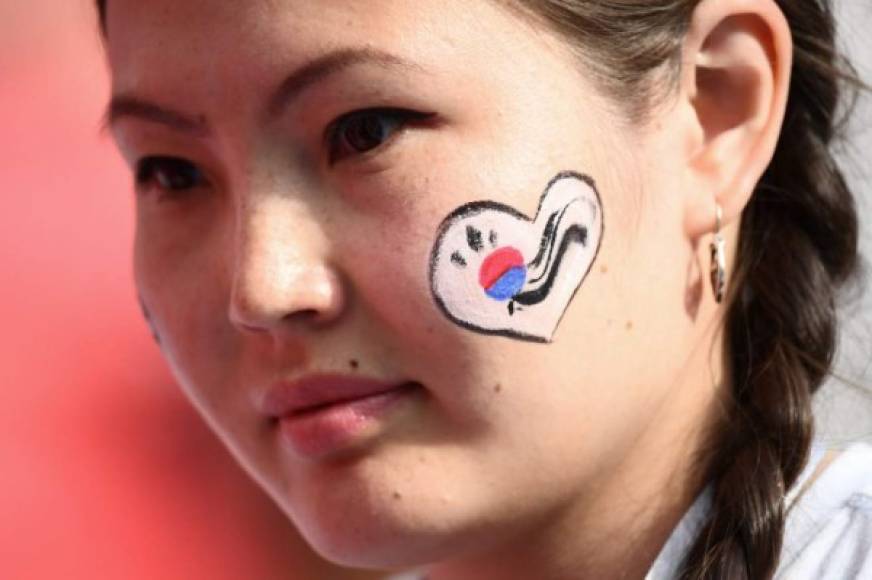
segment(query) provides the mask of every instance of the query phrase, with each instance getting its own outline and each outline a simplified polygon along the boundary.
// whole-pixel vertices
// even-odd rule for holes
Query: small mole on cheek
[[[351,359],[349,362],[351,368],[356,370],[359,366],[359,361],[355,359]]]
[[[626,330],[629,331],[633,330],[634,326],[634,325],[633,321],[627,321],[626,326]]]
[[[502,387],[501,383],[497,383],[494,387],[494,389],[493,389],[495,393],[499,393],[502,391]]]
[[[607,264],[603,264],[600,268],[600,272],[603,274],[607,274],[609,269]]]
[[[402,496],[400,492],[396,491],[394,491],[392,495],[393,499],[398,501],[402,499]]]

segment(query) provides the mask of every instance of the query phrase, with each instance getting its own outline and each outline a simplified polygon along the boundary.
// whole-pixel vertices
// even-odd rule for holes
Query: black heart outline
[[[481,334],[501,336],[544,344],[551,343],[552,339],[508,329],[488,329],[455,317],[448,309],[441,297],[436,294],[434,280],[438,251],[442,245],[442,241],[449,228],[458,217],[471,217],[492,210],[502,212],[528,223],[534,223],[538,217],[547,194],[558,181],[568,178],[574,178],[584,182],[592,189],[597,199],[600,215],[601,227],[596,249],[590,263],[569,298],[552,331],[552,337],[560,324],[568,308],[596,261],[605,235],[605,216],[601,197],[593,177],[568,169],[559,173],[549,181],[540,197],[535,216],[531,218],[513,207],[502,203],[486,200],[471,202],[458,207],[446,216],[437,228],[437,235],[432,248],[429,261],[428,278],[431,293],[438,307],[449,320],[462,327]]]

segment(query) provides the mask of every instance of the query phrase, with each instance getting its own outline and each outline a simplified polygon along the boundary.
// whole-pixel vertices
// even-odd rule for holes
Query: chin
[[[420,488],[397,493],[394,485],[360,481],[351,477],[331,484],[316,479],[298,483],[295,490],[284,498],[282,508],[296,526],[304,538],[319,555],[337,565],[354,568],[380,570],[395,570],[415,568],[448,559],[475,545],[475,539],[489,536],[479,534],[472,522],[480,522],[486,518],[475,517],[471,506],[451,502],[437,490]]]
[[[326,460],[311,462],[291,461],[282,451],[259,456],[258,467],[249,471],[261,474],[256,479],[295,526],[311,548],[326,560],[345,567],[379,570],[397,570],[415,568],[452,559],[465,552],[487,550],[487,545],[517,529],[516,510],[506,511],[492,485],[483,485],[478,464],[461,455],[446,453],[444,448],[388,443]]]
[[[455,544],[459,535],[456,530],[447,529],[446,522],[427,521],[439,512],[416,514],[410,513],[408,506],[397,506],[391,505],[395,500],[387,498],[382,506],[378,502],[360,503],[354,506],[342,501],[319,506],[292,507],[291,518],[305,539],[320,556],[338,565],[355,568],[380,570],[413,568],[444,559],[456,548]]]

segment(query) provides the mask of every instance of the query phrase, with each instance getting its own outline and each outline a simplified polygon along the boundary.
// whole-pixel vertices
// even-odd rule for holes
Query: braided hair
[[[706,477],[713,485],[712,508],[680,571],[681,580],[772,578],[778,565],[785,524],[785,493],[797,480],[808,459],[813,432],[812,398],[833,365],[837,336],[836,306],[839,290],[858,272],[858,221],[854,198],[830,148],[841,124],[836,116],[845,80],[859,84],[848,65],[836,52],[834,15],[829,0],[777,0],[792,31],[795,52],[785,120],[773,159],[757,186],[741,218],[737,270],[731,278],[725,322],[726,366],[732,380],[728,415],[707,455]],[[671,64],[672,79],[677,78],[682,41],[699,0],[587,0],[518,0],[517,5],[533,13],[594,58],[588,60],[602,86],[627,106],[627,113],[636,121],[643,120],[659,85],[650,83],[651,73],[665,62]]]
[[[808,459],[813,431],[811,401],[832,366],[837,338],[836,303],[840,288],[858,272],[858,220],[854,199],[830,148],[839,127],[837,113],[844,81],[854,78],[835,50],[835,24],[830,0],[777,0],[792,30],[795,54],[785,120],[773,160],[757,186],[741,218],[737,270],[731,278],[725,330],[732,400],[726,429],[721,430],[710,456],[707,475],[714,489],[711,513],[687,555],[680,574],[682,580],[721,579],[759,580],[773,577],[778,564],[785,523],[785,491],[793,486]],[[514,4],[545,20],[568,40],[598,57],[590,60],[605,88],[625,103],[632,119],[641,120],[652,98],[651,72],[668,61],[677,75],[681,44],[698,0],[512,0]],[[106,32],[105,0],[97,0],[102,29]]]

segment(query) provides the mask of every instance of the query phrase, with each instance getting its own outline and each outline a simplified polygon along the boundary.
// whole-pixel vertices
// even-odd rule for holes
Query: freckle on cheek
[[[633,330],[634,326],[634,325],[633,321],[627,321],[626,326],[626,330],[629,331]]]
[[[351,359],[349,362],[350,367],[355,370],[359,368],[359,361],[355,359]]]
[[[497,383],[494,387],[494,391],[495,393],[499,393],[502,391],[502,387],[501,383]]]
[[[600,268],[600,272],[603,274],[607,274],[608,272],[608,267],[606,264],[602,264]]]

